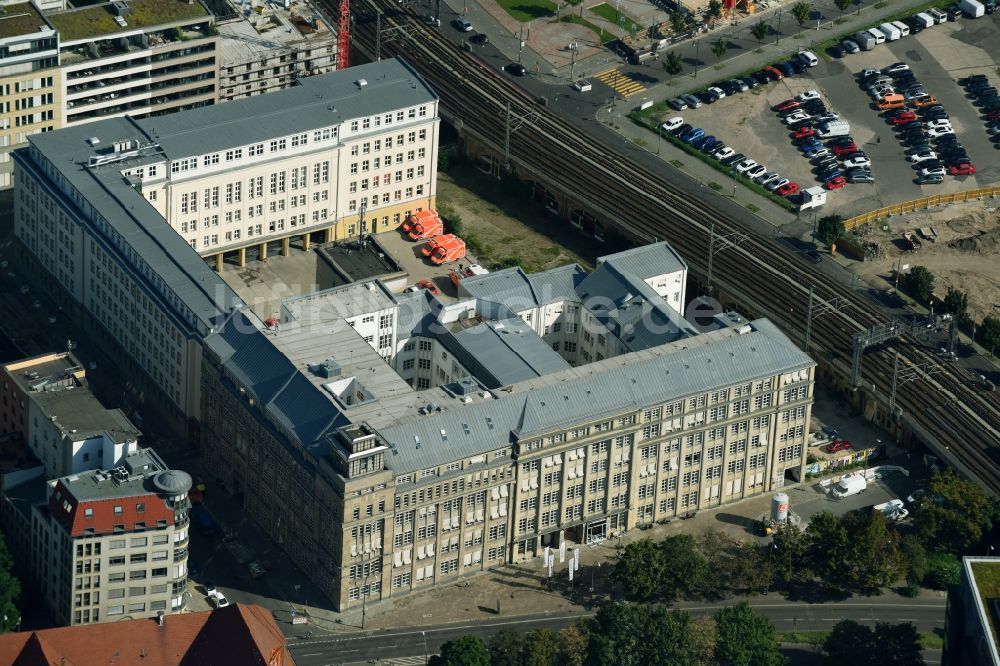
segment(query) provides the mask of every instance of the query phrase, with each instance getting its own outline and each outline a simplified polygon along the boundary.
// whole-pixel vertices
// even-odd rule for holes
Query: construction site
[[[867,226],[860,237],[865,245],[866,259],[853,264],[851,268],[861,279],[878,288],[884,288],[887,282],[895,287],[895,273],[905,274],[916,266],[926,267],[935,276],[934,295],[941,300],[950,288],[966,292],[968,296],[968,315],[975,321],[981,321],[984,316],[1000,316],[1000,211],[994,201],[977,201],[893,217]]]

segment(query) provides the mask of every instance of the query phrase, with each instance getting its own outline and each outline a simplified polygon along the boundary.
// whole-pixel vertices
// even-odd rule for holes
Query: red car
[[[795,109],[801,107],[801,103],[797,100],[793,99],[788,99],[774,106],[773,110],[777,112],[783,112]]]
[[[891,121],[893,125],[901,125],[906,123],[911,122],[917,119],[916,115],[913,111],[909,111],[895,116]]]
[[[418,282],[418,286],[429,291],[434,295],[438,295],[439,291],[435,284],[430,280],[425,279]]]
[[[784,76],[781,71],[772,66],[767,66],[762,69],[762,71],[768,74],[774,81],[778,81],[783,80]]]
[[[793,132],[791,136],[793,140],[799,140],[811,137],[816,133],[814,128],[808,127],[801,127],[801,128]]]
[[[799,191],[800,187],[796,182],[790,182],[785,185],[781,187],[776,190],[777,194],[781,196],[790,196],[795,194]]]
[[[965,163],[956,165],[949,168],[949,174],[955,176],[961,176],[970,175],[976,173],[976,167],[970,163]]]
[[[823,185],[824,189],[831,190],[839,189],[845,186],[847,183],[846,179],[842,176],[838,176],[826,182]]]
[[[858,151],[858,146],[853,142],[847,144],[834,146],[831,151],[836,155],[846,155]]]
[[[838,439],[833,442],[826,447],[826,451],[829,453],[835,453],[840,451],[852,449],[852,445],[848,440]]]

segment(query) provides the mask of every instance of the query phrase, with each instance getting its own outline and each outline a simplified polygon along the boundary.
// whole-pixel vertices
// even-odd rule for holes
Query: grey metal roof
[[[571,264],[529,275],[519,267],[515,267],[477,276],[466,277],[460,283],[460,287],[471,296],[504,304],[516,312],[529,308],[567,300],[575,301],[579,299],[574,289],[588,274],[579,265]]]
[[[29,136],[28,140],[107,222],[111,229],[121,237],[191,312],[204,330],[220,322],[226,311],[241,302],[228,286],[141,195],[122,178],[121,170],[128,167],[128,163],[113,163],[100,167],[86,166],[95,149],[86,142],[90,137],[102,136],[108,139],[123,139],[141,136],[142,131],[131,118],[110,119]],[[153,286],[150,281],[112,241],[93,219],[88,219],[70,198],[59,193],[57,199],[73,216],[86,220],[93,236],[113,256],[118,256],[121,268],[132,273],[134,281],[159,303],[162,311],[175,319],[185,331],[195,326]],[[15,159],[25,168],[33,171],[42,182],[49,180],[35,163],[27,149],[15,150]]]
[[[451,340],[441,340],[444,344],[474,376],[489,388],[497,388],[533,377],[537,377],[570,368],[569,364],[517,316],[497,321],[489,321],[460,331],[451,336]]]
[[[157,141],[170,160],[204,154],[342,123],[347,120],[374,115],[407,106],[434,102],[437,98],[418,73],[402,60],[392,58],[322,75],[301,78],[297,86],[263,95],[137,121],[140,127]],[[367,85],[360,86],[355,83],[363,78]]]
[[[726,328],[666,346],[634,353],[627,358],[617,357],[514,385],[512,393],[498,392],[496,399],[417,418],[408,423],[379,430],[395,449],[387,464],[397,473],[433,467],[451,461],[501,448],[516,438],[529,437],[682,398],[703,391],[814,366],[815,362],[765,319],[751,323],[749,332]]]
[[[579,299],[576,290],[588,273],[577,264],[571,264],[528,275],[528,280],[532,288],[537,304],[542,305],[564,301],[574,301]]]
[[[598,258],[598,265],[605,263],[611,264],[624,273],[630,273],[644,280],[656,276],[687,269],[687,264],[668,242],[659,242],[638,247],[611,255]]]

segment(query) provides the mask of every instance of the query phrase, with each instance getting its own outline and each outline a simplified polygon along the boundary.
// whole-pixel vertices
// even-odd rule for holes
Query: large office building
[[[0,4],[0,188],[10,187],[12,183],[13,165],[10,154],[14,148],[24,144],[30,135],[58,127],[61,104],[61,73],[58,67],[58,34],[49,22],[31,2],[21,2],[14,4]]]
[[[337,69],[337,34],[313,3],[306,0],[297,0],[286,5],[276,2],[251,5],[214,3],[228,8],[231,13],[216,13],[216,24],[222,40],[222,52],[219,87],[219,102],[227,102],[291,87],[301,77],[332,72]]]
[[[148,389],[162,392],[179,415],[195,418],[200,408],[200,342],[238,303],[237,297],[206,265],[207,257],[220,267],[225,252],[243,259],[248,246],[265,258],[270,243],[286,252],[294,235],[308,248],[311,233],[328,240],[394,228],[408,212],[434,206],[438,132],[437,99],[418,75],[399,60],[385,61],[306,79],[293,88],[226,104],[142,120],[130,117],[113,118],[32,137],[31,147],[18,153],[15,231],[50,276],[101,325],[149,379]]]
[[[815,363],[770,323],[719,312],[697,326],[682,317],[688,268],[666,242],[603,257],[592,273],[572,265],[530,275],[517,268],[461,279],[456,298],[394,293],[376,278],[285,301],[276,316],[259,317],[238,299],[206,262],[233,247],[241,256],[250,242],[264,255],[268,243],[318,231],[329,240],[392,229],[406,212],[433,206],[437,134],[437,100],[416,74],[399,61],[384,61],[310,79],[286,91],[151,120],[113,119],[30,138],[30,148],[17,152],[16,230],[40,264],[187,415],[197,420],[203,461],[339,608],[428,588],[499,564],[534,557],[546,546],[597,541],[640,525],[754,496],[802,479]]]
[[[15,432],[43,464],[45,478],[54,478],[96,469],[106,469],[120,465],[126,456],[137,452],[140,432],[119,409],[106,409],[89,390],[85,369],[71,353],[55,353],[13,362],[0,367],[0,435]]]
[[[4,489],[4,516],[8,530],[31,537],[11,540],[19,549],[12,551],[40,593],[42,604],[59,625],[76,625],[132,619],[179,611],[184,607],[187,576],[190,476],[183,472],[169,469],[151,449],[142,449],[124,458],[119,466],[106,470],[92,470],[47,481],[41,476]]]
[[[115,116],[147,117],[213,104],[218,101],[218,83],[220,43],[213,17],[200,2],[184,0],[114,0],[109,3],[86,6],[49,15],[48,19],[59,34],[59,58],[62,76],[59,126],[88,123]]]
[[[962,559],[961,579],[959,585],[952,587],[948,592],[945,620],[945,643],[941,662],[943,666],[1000,666],[1000,638],[997,631],[1000,621],[1000,586],[996,582],[1000,573],[1000,558],[967,556]]]

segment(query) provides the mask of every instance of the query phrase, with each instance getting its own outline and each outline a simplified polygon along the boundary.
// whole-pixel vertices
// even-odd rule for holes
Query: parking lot
[[[871,160],[875,184],[855,184],[831,193],[823,212],[837,212],[846,216],[927,195],[994,185],[1000,182],[1000,154],[988,140],[983,120],[956,80],[974,74],[986,74],[994,84],[999,82],[1000,51],[988,49],[1000,39],[1000,12],[975,20],[966,18],[932,27],[919,33],[837,60],[821,59],[821,63],[801,74],[701,107],[667,115],[678,115],[749,157],[805,187],[818,184],[809,163],[793,145],[787,128],[770,107],[808,89],[819,90],[827,106],[851,123],[850,135]],[[916,173],[906,161],[904,149],[881,114],[872,107],[872,99],[859,87],[856,75],[864,68],[881,68],[896,62],[907,62],[918,80],[946,109],[959,140],[965,147],[978,173],[962,177],[946,176],[942,184],[921,186],[914,182]]]

